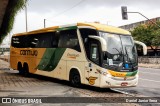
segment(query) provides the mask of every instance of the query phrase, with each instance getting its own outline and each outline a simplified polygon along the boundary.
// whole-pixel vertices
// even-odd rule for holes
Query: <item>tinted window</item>
[[[89,40],[88,36],[90,35],[94,35],[97,36],[97,31],[93,29],[89,29],[83,28],[81,29],[80,30],[81,36],[84,44],[85,50],[88,58],[88,60],[90,56],[89,51],[89,41],[88,38]]]
[[[80,48],[78,38],[76,29],[74,30],[69,30],[61,31],[60,34],[59,40],[58,47],[63,48],[70,48],[76,50],[80,52]]]
[[[43,33],[41,34],[33,35],[30,42],[30,46],[34,48],[34,47],[37,48],[51,48],[52,46],[52,37],[53,33]]]
[[[55,32],[50,32],[48,33],[35,34],[31,35],[23,36],[18,36],[12,37],[12,45],[13,47],[22,48],[54,48],[58,47],[58,40],[56,36],[55,37]]]
[[[25,42],[26,44],[24,37],[22,36],[15,36],[17,37],[12,37],[12,46],[14,47],[21,48],[25,47]]]
[[[99,48],[98,44],[94,43],[91,43],[90,48],[90,60],[97,64],[99,64],[100,57],[99,54]]]

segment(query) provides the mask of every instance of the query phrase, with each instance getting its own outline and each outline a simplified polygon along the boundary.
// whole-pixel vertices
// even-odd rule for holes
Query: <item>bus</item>
[[[138,41],[134,41],[129,31],[122,29],[97,23],[78,23],[70,25],[56,26],[18,34],[13,35],[11,39],[10,56],[10,67],[15,70],[19,70],[19,73],[26,76],[32,74],[36,74],[40,75],[68,81],[74,86],[79,86],[83,84],[102,88],[123,87],[132,87],[137,85],[138,81],[138,58],[135,43],[141,44],[144,49],[144,55],[146,52],[146,47],[143,43]]]

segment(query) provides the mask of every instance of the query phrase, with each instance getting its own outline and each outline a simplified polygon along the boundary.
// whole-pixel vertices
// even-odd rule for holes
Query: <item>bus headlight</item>
[[[107,72],[103,72],[103,75],[107,75]]]
[[[111,74],[107,74],[107,77],[111,78],[113,76]]]

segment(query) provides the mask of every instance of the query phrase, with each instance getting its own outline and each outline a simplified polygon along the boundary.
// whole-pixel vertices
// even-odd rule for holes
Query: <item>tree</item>
[[[18,11],[23,8],[26,4],[27,0],[9,0],[8,3],[8,5],[7,5],[5,13],[3,18],[2,23],[0,27],[0,44],[1,44],[3,40],[10,31],[12,30],[14,22],[14,19]]]
[[[159,45],[160,47],[160,29],[157,25],[150,23],[148,24],[142,24],[138,26],[132,31],[131,32],[135,40],[136,40],[140,41],[144,43],[153,50],[155,55],[157,55],[157,49]],[[159,25],[160,25],[160,22],[155,22]]]

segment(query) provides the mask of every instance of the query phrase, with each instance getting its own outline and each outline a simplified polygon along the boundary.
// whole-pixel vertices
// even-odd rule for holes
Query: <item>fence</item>
[[[10,53],[7,49],[7,51],[0,52],[0,59],[8,62],[10,61]]]
[[[153,64],[160,64],[160,56],[143,56],[138,58],[138,62],[140,63]]]

